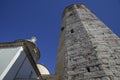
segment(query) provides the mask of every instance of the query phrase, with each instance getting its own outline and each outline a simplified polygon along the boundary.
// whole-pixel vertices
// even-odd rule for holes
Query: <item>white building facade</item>
[[[36,61],[39,59],[40,55],[38,48],[34,45],[35,44],[29,41],[23,40],[18,40],[14,42],[5,43],[1,43],[0,46],[0,80],[42,80],[41,74],[40,73],[36,65]]]

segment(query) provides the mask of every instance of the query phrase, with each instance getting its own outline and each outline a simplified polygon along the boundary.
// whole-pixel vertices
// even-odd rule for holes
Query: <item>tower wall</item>
[[[63,13],[62,20],[62,24],[60,40],[58,52],[57,63],[56,70],[57,80],[120,80],[120,39],[102,22],[84,5],[82,4],[77,4],[73,5],[67,6]]]

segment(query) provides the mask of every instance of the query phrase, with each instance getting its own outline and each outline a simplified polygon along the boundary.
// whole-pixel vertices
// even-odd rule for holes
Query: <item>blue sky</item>
[[[107,25],[113,32],[119,36],[120,36],[120,0],[0,0],[0,42],[6,42],[13,41],[19,39],[27,39],[31,37],[32,36],[36,36],[37,38],[37,45],[40,50],[41,54],[41,57],[38,63],[41,63],[47,66],[51,73],[54,73],[55,66],[59,40],[61,23],[61,16],[63,11],[65,7],[71,4],[79,3],[83,3],[87,5],[91,11]]]

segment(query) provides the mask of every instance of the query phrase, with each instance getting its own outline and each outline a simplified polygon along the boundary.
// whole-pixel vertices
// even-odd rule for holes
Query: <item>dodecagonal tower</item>
[[[120,80],[120,39],[102,22],[84,5],[82,4],[74,4],[65,8],[65,9],[62,16],[62,23],[60,39],[58,51],[57,61],[56,68],[56,73],[57,79],[55,80]]]

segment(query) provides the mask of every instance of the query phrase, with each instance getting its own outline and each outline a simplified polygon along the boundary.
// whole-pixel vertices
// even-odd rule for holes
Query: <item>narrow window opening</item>
[[[64,29],[64,27],[62,27],[61,30],[62,32]]]
[[[87,71],[90,72],[90,68],[88,67],[86,67]]]
[[[71,29],[71,33],[74,33],[74,31],[75,30]]]

